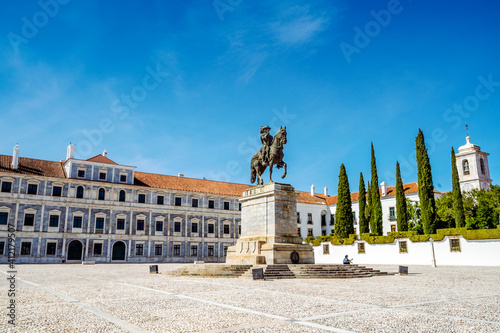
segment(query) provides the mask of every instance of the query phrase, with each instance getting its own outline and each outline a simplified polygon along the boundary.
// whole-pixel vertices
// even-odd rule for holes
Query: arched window
[[[100,188],[98,194],[98,200],[105,200],[105,190],[102,188]]]
[[[83,198],[84,196],[84,190],[83,186],[78,186],[76,192],[76,198]]]
[[[465,175],[469,175],[470,173],[468,160],[464,160],[463,163],[463,174]]]
[[[121,202],[125,202],[125,200],[126,194],[124,190],[121,190],[119,193],[119,201]]]
[[[481,174],[483,174],[484,176],[485,172],[484,160],[481,158],[480,160],[480,164]]]

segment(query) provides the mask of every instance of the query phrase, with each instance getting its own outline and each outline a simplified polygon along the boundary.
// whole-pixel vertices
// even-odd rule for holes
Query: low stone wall
[[[353,263],[360,264],[383,264],[406,265],[432,265],[432,244],[429,242],[413,242],[406,238],[397,238],[393,243],[383,244],[370,244],[361,240],[357,240],[351,245],[333,245],[329,242],[325,242],[318,246],[314,247],[315,262],[318,264],[337,264],[342,263],[345,254],[354,259]],[[433,241],[436,265],[479,266],[500,266],[500,239],[472,240],[467,240],[460,236],[446,236],[440,241]],[[399,252],[403,242],[406,242],[406,252]],[[458,241],[459,248],[455,247]],[[364,247],[364,253],[360,250]]]

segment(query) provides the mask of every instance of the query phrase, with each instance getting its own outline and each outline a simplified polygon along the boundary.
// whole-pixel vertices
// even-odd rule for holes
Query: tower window
[[[469,175],[470,173],[468,160],[464,160],[463,163],[463,174],[465,175]]]
[[[484,161],[481,157],[480,161],[480,165],[481,173],[483,175],[485,174],[485,170]]]
[[[84,196],[84,190],[83,186],[78,186],[76,192],[76,198],[83,198]]]

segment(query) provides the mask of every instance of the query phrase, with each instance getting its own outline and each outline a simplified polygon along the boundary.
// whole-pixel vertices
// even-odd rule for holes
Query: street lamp
[[[431,242],[432,252],[432,263],[433,267],[436,267],[435,253],[434,248],[434,244],[433,246],[434,240],[431,236],[429,239],[430,244]]]

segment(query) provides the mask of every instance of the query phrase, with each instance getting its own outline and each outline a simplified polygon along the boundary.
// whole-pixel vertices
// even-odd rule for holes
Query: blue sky
[[[75,143],[78,157],[87,158],[108,150],[110,158],[118,163],[135,166],[141,171],[175,175],[180,172],[190,177],[249,183],[249,163],[252,153],[259,149],[259,126],[270,125],[273,132],[281,125],[287,126],[288,142],[284,150],[288,169],[287,182],[306,192],[314,182],[318,192],[327,186],[331,195],[337,193],[339,165],[345,163],[352,191],[357,191],[360,171],[368,181],[370,174],[370,142],[374,143],[380,180],[393,186],[396,160],[401,162],[404,182],[417,181],[414,157],[414,140],[420,127],[426,136],[436,190],[451,190],[450,150],[464,144],[466,118],[472,142],[491,154],[489,160],[492,182],[498,185],[500,177],[500,143],[498,136],[500,101],[500,22],[498,18],[500,4],[496,1],[260,1],[235,0],[185,1],[43,1],[2,1],[0,13],[0,98],[2,126],[0,153],[11,155],[14,144],[19,143],[22,156],[50,160],[63,160],[69,142]],[[273,173],[277,182],[280,172]]]

